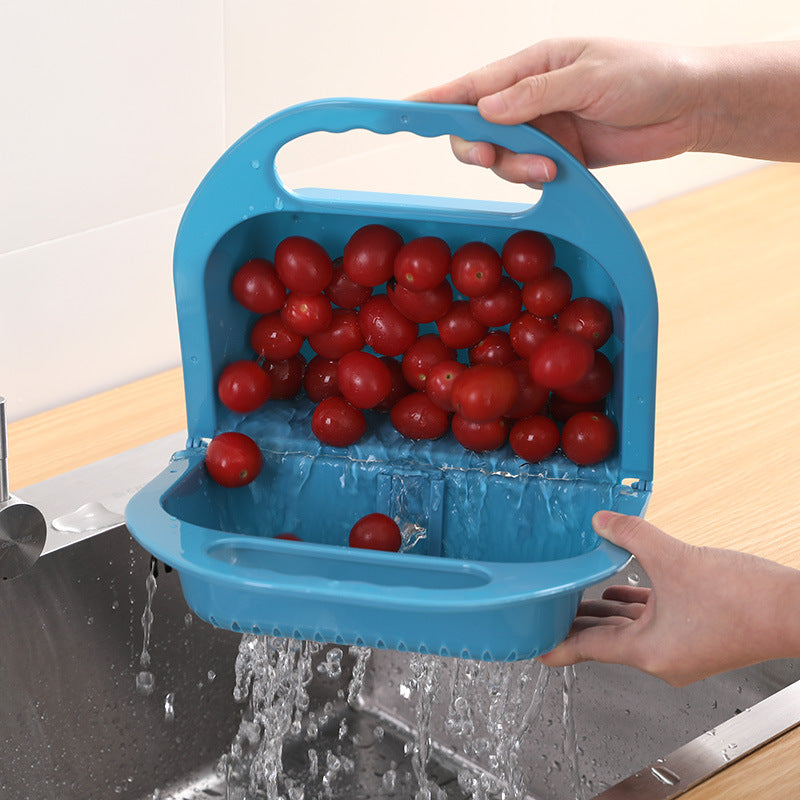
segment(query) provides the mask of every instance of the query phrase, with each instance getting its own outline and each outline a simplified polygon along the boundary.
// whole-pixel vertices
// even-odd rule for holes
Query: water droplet
[[[638,586],[642,580],[637,572],[633,572],[628,575],[627,581],[628,580],[629,585],[634,586]]]
[[[144,670],[138,673],[136,677],[136,689],[138,693],[145,696],[149,696],[153,693],[155,686],[154,673]]]
[[[174,707],[175,693],[171,692],[166,694],[164,702],[164,716],[165,722],[172,722],[175,718],[175,712]]]
[[[52,520],[52,528],[64,532],[80,534],[114,527],[125,522],[123,515],[112,512],[100,503],[91,502],[81,506],[73,512],[58,517]]]
[[[192,625],[193,621],[193,617],[191,613],[187,613],[184,617],[184,626],[188,628]]]
[[[254,169],[259,169],[261,165],[260,166],[260,161],[256,159],[255,159],[251,161],[251,167]]]
[[[216,673],[212,670],[207,671],[207,678],[209,682],[213,682],[216,677]]]
[[[651,766],[650,771],[653,776],[662,783],[669,786],[673,786],[680,782],[680,776],[665,766]]]

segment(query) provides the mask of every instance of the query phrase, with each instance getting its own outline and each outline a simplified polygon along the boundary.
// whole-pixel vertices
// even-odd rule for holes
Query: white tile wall
[[[9,417],[14,420],[179,363],[171,277],[171,248],[180,211],[194,188],[225,146],[270,113],[293,103],[324,96],[401,97],[519,49],[544,36],[589,33],[689,42],[721,42],[746,39],[786,38],[800,31],[800,14],[793,0],[766,0],[733,13],[723,0],[646,4],[636,0],[578,1],[508,0],[432,3],[422,0],[392,4],[359,0],[305,0],[300,4],[262,0],[85,0],[79,4],[48,0],[5,0],[0,6],[0,316],[0,394],[7,397]],[[455,163],[444,141],[368,136],[348,142],[303,142],[281,154],[281,173],[288,184],[514,199],[530,196],[482,171]],[[692,154],[669,162],[602,170],[599,176],[624,208],[631,209],[754,166],[748,161]]]

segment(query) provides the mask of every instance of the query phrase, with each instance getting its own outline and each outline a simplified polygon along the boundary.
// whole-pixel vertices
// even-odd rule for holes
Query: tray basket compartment
[[[584,588],[621,570],[630,555],[594,536],[589,519],[599,507],[642,515],[649,500],[652,474],[657,308],[652,276],[641,245],[616,204],[585,169],[550,139],[528,126],[506,128],[485,123],[473,108],[364,100],[327,100],[291,108],[261,123],[228,150],[208,174],[187,207],[176,242],[174,270],[189,428],[188,445],[131,501],[127,513],[129,528],[146,549],[178,570],[187,601],[199,616],[218,626],[252,632],[494,660],[525,659],[548,650],[565,636]],[[507,237],[521,228],[545,232],[556,247],[556,264],[571,275],[574,296],[593,296],[613,311],[614,335],[602,349],[614,366],[615,379],[607,409],[620,431],[616,453],[597,467],[578,467],[560,454],[534,465],[517,458],[509,447],[482,455],[464,449],[449,435],[435,441],[411,442],[395,431],[386,415],[368,411],[368,434],[348,449],[321,445],[311,432],[312,403],[305,395],[286,401],[272,400],[251,415],[233,414],[217,400],[216,384],[222,368],[233,360],[254,358],[248,335],[257,317],[237,303],[229,289],[234,271],[251,257],[271,258],[278,243],[291,234],[312,237],[335,258],[355,230],[371,222],[389,225],[407,240],[431,234],[445,239],[453,251],[468,241],[483,240],[500,250]],[[318,130],[342,131],[360,127],[383,134],[406,129],[423,136],[454,135],[492,141],[515,150],[546,153],[558,163],[558,177],[534,206],[364,193],[285,189],[274,169],[275,154],[290,139]],[[237,490],[217,486],[203,467],[204,448],[215,434],[229,430],[245,432],[259,444],[265,463],[256,481]],[[401,554],[348,549],[346,543],[351,524],[371,511],[382,511],[400,522],[405,545]],[[301,543],[273,539],[284,530],[300,535]]]

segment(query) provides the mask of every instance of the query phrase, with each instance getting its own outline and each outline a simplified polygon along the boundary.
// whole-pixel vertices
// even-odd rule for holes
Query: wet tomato
[[[227,488],[234,488],[247,485],[257,477],[261,469],[263,461],[261,452],[256,443],[247,435],[237,432],[225,432],[214,437],[208,445],[204,459],[206,468],[214,481]]]
[[[390,410],[390,420],[397,431],[408,438],[415,440],[437,439],[444,435],[449,430],[449,413],[437,406],[424,392],[413,392],[398,400]]]
[[[402,367],[400,362],[394,358],[386,356],[382,356],[381,361],[388,367],[392,380],[392,386],[389,393],[386,398],[375,407],[376,411],[388,412],[399,399],[411,393],[413,390],[408,384],[402,372]]]
[[[253,349],[257,354],[269,360],[280,360],[289,358],[299,352],[304,341],[303,335],[287,327],[278,311],[271,314],[261,316],[255,323],[251,331],[250,341]]]
[[[594,361],[588,372],[578,382],[558,389],[558,395],[566,401],[581,404],[588,404],[603,400],[609,393],[613,386],[614,375],[612,366],[608,359],[602,352],[596,351],[594,357]]]
[[[519,315],[522,308],[522,298],[520,286],[509,277],[503,276],[498,286],[491,293],[470,299],[469,306],[472,316],[480,323],[488,327],[502,327],[511,323]]]
[[[530,357],[530,372],[536,382],[554,391],[578,382],[588,373],[594,362],[594,350],[587,340],[575,334],[556,332],[539,344]]]
[[[340,394],[337,377],[338,361],[324,358],[318,355],[312,358],[306,369],[303,384],[306,393],[311,400],[317,403],[327,397],[336,396]]]
[[[312,415],[311,427],[314,435],[323,443],[339,447],[345,447],[355,443],[366,433],[366,421],[363,411],[354,406],[341,396],[332,396],[324,399],[318,403]]]
[[[556,331],[556,323],[552,317],[543,318],[523,311],[509,326],[509,336],[513,347],[518,356],[522,358],[529,358],[538,344]]]
[[[487,326],[477,321],[470,312],[469,301],[459,300],[453,302],[447,313],[435,323],[440,337],[446,345],[455,349],[469,348],[478,343],[487,333]]]
[[[306,295],[293,292],[288,295],[280,312],[282,320],[287,327],[304,336],[308,336],[326,329],[331,324],[333,311],[330,301],[325,294]]]
[[[234,275],[232,283],[232,292],[235,298],[242,306],[251,311],[261,314],[267,314],[280,310],[283,304],[286,294],[286,288],[278,276],[273,264],[265,259],[255,258],[248,261],[240,267]]]
[[[456,412],[452,419],[451,427],[454,438],[465,448],[476,452],[485,452],[498,449],[506,443],[508,436],[508,423],[503,417],[483,422],[476,422],[467,419]]]
[[[613,325],[611,312],[602,302],[590,297],[579,297],[571,300],[558,314],[557,326],[559,331],[573,333],[587,339],[595,349],[602,347],[611,336]]]
[[[522,287],[522,295],[523,305],[531,314],[542,317],[549,317],[558,314],[568,303],[572,295],[573,287],[571,279],[567,273],[558,267],[554,267],[548,275],[542,278],[525,283]]]
[[[302,389],[306,365],[306,361],[303,355],[299,353],[286,359],[275,361],[264,361],[263,368],[270,378],[272,387],[270,396],[274,399],[289,399],[295,397]]]
[[[303,236],[289,236],[279,243],[275,252],[275,266],[278,276],[289,291],[310,294],[322,293],[333,277],[333,266],[331,258],[326,251],[318,242]]]
[[[428,323],[436,321],[446,314],[453,302],[453,292],[449,281],[445,280],[431,289],[423,291],[411,291],[399,284],[394,278],[388,282],[386,292],[393,305],[406,317],[410,320],[417,323]]]
[[[579,465],[593,465],[601,462],[610,456],[616,446],[617,432],[615,424],[607,415],[598,412],[582,411],[570,417],[564,424],[561,439],[561,446],[564,453],[570,460]]]
[[[340,392],[348,401],[358,408],[363,409],[373,408],[387,397],[392,387],[392,378],[389,368],[380,358],[363,350],[347,352],[338,362],[337,369],[337,381]]]
[[[425,392],[435,405],[449,412],[455,411],[452,401],[452,387],[456,378],[467,369],[467,365],[455,360],[447,360],[435,364],[428,373],[425,385]]]
[[[373,287],[385,283],[393,274],[395,256],[403,245],[402,236],[394,230],[381,224],[370,224],[359,229],[350,237],[343,251],[343,268],[348,277],[358,285]]]
[[[543,234],[531,231],[518,231],[510,236],[503,246],[501,255],[503,267],[510,277],[522,283],[543,278],[550,272],[554,265],[555,259],[555,250],[550,240]]]
[[[451,399],[456,412],[471,422],[485,422],[502,417],[507,413],[519,396],[520,385],[515,375],[508,367],[488,364],[483,364],[470,367],[455,379],[452,390]]]
[[[424,391],[426,386],[426,378],[431,368],[436,364],[442,361],[454,360],[456,356],[455,350],[444,344],[438,335],[430,333],[419,336],[403,354],[401,366],[406,381],[415,390]]]
[[[333,310],[331,323],[326,329],[310,336],[307,341],[315,353],[330,360],[337,360],[346,353],[355,350],[360,350],[364,344],[364,339],[359,326],[357,311],[349,309],[337,308]]]
[[[447,243],[441,238],[434,236],[424,236],[412,240],[403,245],[397,253],[394,260],[393,272],[398,284],[412,291],[424,291],[436,287],[446,279],[450,266],[451,252]]]
[[[405,317],[401,312],[397,310],[386,295],[375,295],[362,305],[358,313],[358,322],[365,341],[377,354],[388,356],[399,356],[417,339],[418,325]]]
[[[552,455],[556,450],[559,444],[560,436],[556,423],[549,417],[541,414],[536,414],[519,420],[512,426],[509,436],[509,442],[512,449],[517,456],[533,463],[540,461]]]
[[[398,552],[402,545],[402,536],[398,525],[392,518],[381,513],[376,512],[367,515],[358,520],[351,529],[348,542],[350,547],[369,549],[393,552]]]
[[[517,419],[540,413],[545,409],[550,393],[548,389],[536,383],[530,374],[528,362],[524,360],[518,360],[507,364],[508,368],[513,372],[519,383],[520,389],[518,397],[506,414],[509,419]]]
[[[500,284],[503,270],[499,254],[489,245],[483,242],[469,242],[458,249],[453,255],[450,268],[451,278],[454,287],[462,294],[470,298],[484,295],[494,291]]]
[[[256,410],[269,399],[271,390],[271,381],[269,376],[256,362],[247,360],[240,360],[227,365],[222,371],[218,384],[218,395],[222,404],[234,412],[245,414]]]
[[[353,309],[358,307],[372,295],[372,287],[356,284],[345,272],[342,263],[343,259],[339,258],[334,261],[333,277],[326,288],[325,293],[332,303],[341,308]]]
[[[509,334],[500,330],[488,331],[481,341],[469,348],[468,357],[470,364],[474,365],[484,363],[500,365],[507,364],[519,358],[514,350]]]

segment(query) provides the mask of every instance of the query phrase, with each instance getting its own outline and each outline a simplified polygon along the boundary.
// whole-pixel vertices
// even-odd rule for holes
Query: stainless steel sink
[[[717,769],[753,745],[723,735],[727,722],[799,680],[797,661],[773,662],[676,689],[626,668],[590,664],[572,671],[543,670],[535,663],[489,664],[385,651],[358,654],[342,647],[342,677],[324,672],[332,648],[326,645],[315,656],[309,706],[300,727],[284,739],[282,797],[292,800],[319,798],[459,798],[492,796],[480,789],[509,779],[508,770],[494,758],[496,730],[527,728],[513,754],[517,763],[512,777],[536,800],[588,799],[643,771],[660,786],[674,785],[660,797],[670,797],[691,785],[688,775],[677,775],[670,754],[700,736],[710,745]],[[249,714],[248,704],[234,700],[235,664],[243,635],[209,626],[192,615],[183,600],[178,575],[158,563],[149,654],[155,687],[148,695],[137,688],[151,559],[121,525],[47,553],[23,576],[0,583],[0,796],[5,800],[210,800],[266,796],[247,792],[247,783],[226,775],[224,761]],[[367,671],[358,700],[348,703],[347,690],[354,662],[366,659]],[[420,720],[430,723],[430,757],[425,759],[427,740],[414,732]],[[420,761],[426,759],[427,795],[418,795]],[[426,679],[438,688],[434,694],[416,689]],[[230,768],[233,775],[247,772],[244,758]],[[794,725],[800,717],[794,709],[781,727]],[[565,681],[569,708],[565,719],[563,704]],[[664,764],[660,777],[649,767]],[[654,797],[629,793],[606,796]],[[464,698],[454,714],[454,698]],[[413,748],[422,741],[422,758]]]

